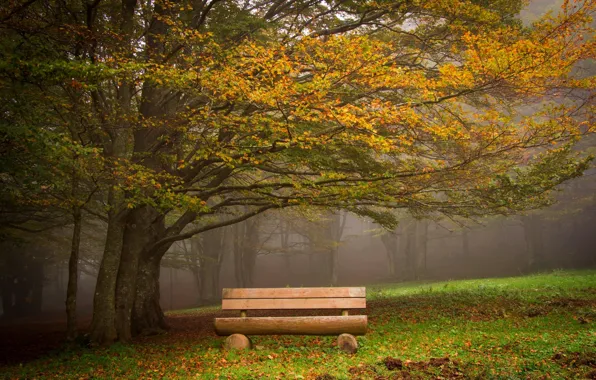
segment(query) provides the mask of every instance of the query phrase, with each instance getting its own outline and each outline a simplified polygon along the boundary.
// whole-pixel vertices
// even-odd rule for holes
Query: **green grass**
[[[130,345],[115,345],[107,349],[81,350],[58,353],[26,364],[2,369],[11,378],[153,378],[248,379],[271,378],[337,379],[412,378],[442,378],[521,379],[548,378],[563,379],[596,376],[596,271],[557,271],[552,273],[520,277],[425,283],[389,284],[367,288],[368,300],[369,332],[358,340],[361,347],[356,355],[341,353],[334,345],[335,337],[253,336],[254,351],[221,351],[223,339],[213,336],[210,326],[198,330],[200,324],[209,324],[210,318],[218,313],[217,308],[195,309],[169,313],[177,329],[163,336],[145,338]],[[402,360],[402,369],[389,370],[384,363],[388,357]],[[429,359],[448,357],[449,361],[433,361]]]

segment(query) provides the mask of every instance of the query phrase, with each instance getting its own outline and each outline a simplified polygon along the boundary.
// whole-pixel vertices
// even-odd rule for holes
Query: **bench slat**
[[[222,310],[264,310],[287,309],[357,309],[366,308],[366,298],[291,298],[287,299],[279,298],[271,298],[267,299],[222,299]]]
[[[313,288],[223,288],[222,295],[222,299],[248,299],[271,298],[364,298],[366,294],[364,287],[345,287],[329,288],[315,287]]]
[[[216,333],[221,336],[231,335],[235,333],[249,335],[336,335],[344,333],[355,335],[365,335],[367,327],[367,316],[361,315],[356,316],[341,316],[275,317],[226,318],[215,318],[215,325]]]

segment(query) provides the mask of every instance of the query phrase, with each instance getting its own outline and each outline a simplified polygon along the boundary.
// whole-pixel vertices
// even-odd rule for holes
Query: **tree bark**
[[[117,332],[115,324],[115,295],[117,275],[122,247],[124,228],[124,220],[123,215],[119,215],[118,210],[113,210],[108,213],[108,226],[104,251],[98,274],[94,298],[93,317],[91,327],[91,341],[96,344],[109,344],[113,342],[117,339]],[[109,198],[114,198],[115,189],[111,189]],[[113,200],[110,204],[116,204]]]
[[[132,309],[135,301],[136,283],[138,272],[140,258],[143,253],[143,249],[155,239],[156,232],[160,229],[157,220],[163,220],[158,217],[158,213],[149,206],[142,206],[131,211],[128,216],[124,232],[121,258],[118,273],[116,288],[116,327],[119,340],[124,341],[129,341],[132,337],[131,325],[132,317]]]
[[[136,294],[133,313],[132,324],[132,331],[133,335],[152,335],[157,334],[169,329],[163,312],[160,305],[160,292],[159,287],[160,265],[161,257],[151,256],[139,261],[138,271],[138,275],[136,283]]]
[[[78,333],[77,326],[77,315],[76,304],[78,281],[78,265],[80,248],[81,230],[81,208],[75,207],[73,211],[73,232],[71,246],[71,251],[68,266],[69,270],[66,300],[67,328],[67,341],[74,341],[77,337]]]
[[[93,344],[109,344],[117,340],[117,331],[115,323],[116,282],[121,257],[126,215],[122,203],[122,194],[118,183],[112,183],[108,196],[108,205],[111,209],[108,213],[108,227],[102,260],[98,274],[94,298],[93,315],[90,338]],[[114,159],[125,158],[129,156],[130,150],[129,146],[133,135],[128,118],[131,110],[131,103],[134,84],[125,81],[117,89],[118,97],[119,113],[122,117],[117,128],[110,133],[110,138],[104,147],[107,157]],[[120,36],[124,44],[128,46],[130,53],[133,39],[134,17],[137,0],[122,0],[122,21],[120,27]],[[93,98],[97,108],[104,112],[98,95],[94,94]]]

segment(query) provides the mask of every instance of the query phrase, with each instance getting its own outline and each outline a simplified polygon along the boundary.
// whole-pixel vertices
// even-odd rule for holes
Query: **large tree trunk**
[[[159,281],[161,256],[151,255],[153,256],[145,257],[139,262],[138,271],[138,277],[136,283],[136,294],[133,313],[132,324],[132,333],[135,335],[151,335],[163,332],[169,328],[165,320],[165,317],[160,305],[160,296]]]
[[[77,297],[78,267],[81,232],[81,212],[80,208],[76,207],[73,212],[73,232],[71,246],[71,250],[68,267],[69,271],[67,290],[66,301],[67,327],[67,341],[74,341],[78,335],[77,324],[76,297]]]
[[[122,251],[118,274],[116,289],[116,327],[119,340],[124,341],[129,341],[132,337],[131,325],[133,305],[135,301],[136,285],[140,258],[143,253],[143,249],[154,241],[157,237],[159,232],[163,232],[164,228],[162,221],[163,220],[155,210],[149,206],[143,206],[131,211],[128,216],[123,239]]]
[[[120,215],[117,210],[111,210],[108,215],[108,226],[104,251],[97,278],[94,300],[93,315],[90,338],[93,343],[98,344],[109,344],[113,342],[117,339],[117,333],[115,323],[115,297],[117,274],[121,256],[124,227],[123,215]],[[113,192],[117,191],[112,188],[110,198],[114,197]],[[114,201],[109,204],[116,204]]]
[[[113,183],[108,195],[108,205],[111,209],[108,213],[108,227],[102,260],[98,274],[94,299],[93,316],[91,327],[91,342],[95,344],[109,344],[117,340],[117,332],[115,322],[116,283],[122,248],[126,214],[123,210],[122,199],[122,194],[118,183]],[[130,151],[130,142],[133,135],[128,117],[131,110],[131,102],[134,84],[125,82],[118,87],[118,101],[120,108],[119,113],[122,118],[118,127],[113,130],[110,141],[105,146],[106,155],[111,159],[128,158]],[[122,0],[122,21],[120,27],[120,34],[123,44],[131,46],[133,39],[133,21],[137,0]],[[100,96],[94,93],[93,98],[97,108],[102,109]]]
[[[148,252],[150,245],[165,236],[165,214],[160,214],[150,206],[145,206],[133,212],[135,222],[127,226],[122,262],[118,276],[117,325],[121,340],[128,340],[132,336],[139,333],[152,333],[166,328],[164,317],[159,304],[159,268],[161,259],[172,244],[159,248],[159,252]],[[157,173],[163,169],[158,155],[145,155],[165,135],[165,128],[139,128],[134,131],[134,140],[133,157],[142,159],[143,166]],[[162,37],[166,34],[169,26],[163,19],[167,12],[166,7],[155,2],[153,8],[154,14],[146,34],[145,52],[149,59],[155,59],[164,53],[165,43]],[[163,117],[171,110],[167,107],[177,99],[176,95],[164,104],[163,97],[167,92],[156,87],[152,81],[143,81],[139,114],[146,119]],[[136,3],[136,0],[125,0],[131,4]]]

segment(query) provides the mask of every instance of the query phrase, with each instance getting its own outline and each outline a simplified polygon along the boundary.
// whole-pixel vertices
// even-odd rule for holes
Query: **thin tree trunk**
[[[220,274],[221,266],[222,265],[218,264],[214,266],[214,270],[212,276],[212,285],[214,297],[214,299],[220,299],[221,297],[221,293],[219,283],[220,285]]]
[[[259,230],[260,222],[258,217],[247,220],[245,226],[245,233],[243,241],[243,269],[245,285],[247,287],[252,287],[254,284],[254,273],[258,251],[259,251],[258,247],[260,240]]]
[[[330,281],[332,286],[336,286],[338,284],[339,258],[339,254],[340,244],[347,218],[347,213],[343,213],[343,218],[341,210],[332,214],[331,222],[330,227],[331,231],[331,245],[329,254],[330,260]]]
[[[542,222],[540,218],[534,215],[521,217],[524,230],[524,235],[526,243],[526,271],[532,271],[540,268],[543,263],[542,225]]]
[[[392,278],[394,278],[396,274],[396,256],[398,248],[398,241],[396,231],[392,231],[381,235],[381,240],[385,248],[387,260],[388,260],[388,275]]]
[[[44,269],[44,264],[38,260],[36,260],[32,264],[31,272],[32,270],[31,281],[31,294],[30,298],[31,306],[31,311],[32,315],[38,315],[41,313],[43,300],[43,291]]]
[[[393,270],[394,276],[398,275],[399,268],[398,257],[400,246],[400,236],[402,235],[403,231],[399,226],[395,231],[395,248],[393,252],[393,266],[394,266]]]
[[[208,263],[208,259],[201,259],[200,270],[200,276],[202,280],[202,286],[200,294],[201,304],[208,304],[211,300],[212,296],[211,295],[212,293],[211,288],[213,284],[212,277],[212,272],[210,263]]]
[[[333,248],[331,255],[331,285],[333,286],[337,286],[338,282],[339,260],[339,246],[337,246]]]
[[[77,324],[77,313],[76,306],[78,275],[78,265],[80,248],[81,232],[81,211],[79,207],[75,207],[73,211],[73,232],[71,246],[71,251],[69,259],[69,272],[67,289],[66,302],[67,326],[67,341],[74,341],[78,335]]]
[[[191,238],[191,247],[189,260],[189,264],[190,270],[192,274],[194,282],[196,286],[197,296],[197,301],[200,301],[200,294],[202,287],[202,283],[200,275],[200,270],[199,266],[198,257],[201,253],[200,242],[197,236],[196,237]]]
[[[406,256],[407,279],[411,280],[416,278],[417,247],[416,237],[417,225],[416,221],[413,219],[405,229],[405,247],[404,252]]]
[[[243,270],[243,255],[244,251],[242,245],[242,241],[244,237],[244,223],[238,223],[233,226],[233,243],[234,265],[234,274],[236,282],[237,287],[241,288],[245,287],[245,282]]]
[[[467,228],[464,227],[462,231],[462,250],[463,256],[464,258],[468,258],[472,255],[470,255],[469,242],[468,232]]]
[[[291,260],[289,242],[290,232],[290,228],[287,222],[282,218],[280,213],[279,221],[280,225],[280,242],[283,259],[286,269],[287,275],[291,277],[292,271]]]
[[[427,242],[428,222],[425,220],[417,221],[417,237],[416,268],[416,280],[421,279],[426,273],[426,264],[427,246]]]

